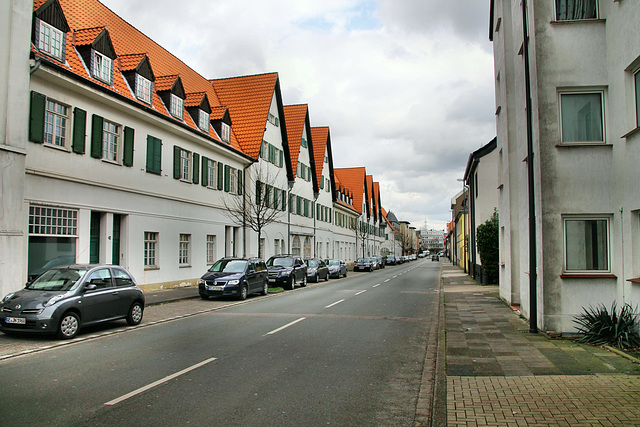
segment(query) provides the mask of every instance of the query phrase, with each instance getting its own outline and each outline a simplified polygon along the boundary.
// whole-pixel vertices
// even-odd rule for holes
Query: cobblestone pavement
[[[497,286],[479,286],[459,268],[443,261],[441,274],[444,299],[446,342],[447,424],[451,426],[640,426],[640,365],[606,349],[580,344],[568,339],[551,339],[543,334],[530,334],[527,322],[499,298]]]

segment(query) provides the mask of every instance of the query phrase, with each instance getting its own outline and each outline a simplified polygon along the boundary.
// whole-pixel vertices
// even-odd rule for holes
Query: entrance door
[[[112,265],[119,265],[120,255],[120,246],[121,214],[113,214],[113,221],[112,254]]]
[[[96,264],[100,262],[100,229],[101,213],[99,212],[91,211],[90,238],[90,246],[89,263]]]

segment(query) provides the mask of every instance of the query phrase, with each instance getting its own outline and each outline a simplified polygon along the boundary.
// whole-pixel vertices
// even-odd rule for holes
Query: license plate
[[[5,319],[5,323],[10,324],[14,324],[25,325],[26,323],[26,318],[22,318],[6,317]]]
[[[270,282],[274,282],[277,280],[275,279],[269,278],[268,281]]]
[[[213,291],[222,291],[224,288],[224,286],[208,286],[208,290]]]

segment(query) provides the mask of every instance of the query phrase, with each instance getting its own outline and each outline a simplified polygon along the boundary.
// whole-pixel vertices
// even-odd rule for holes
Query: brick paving
[[[529,334],[527,323],[499,298],[498,288],[494,286],[479,286],[459,268],[447,262],[442,262],[441,288],[444,293],[444,312],[446,336],[446,377],[447,425],[454,426],[640,426],[640,365],[605,349],[581,344],[569,339],[551,339],[543,334]]]

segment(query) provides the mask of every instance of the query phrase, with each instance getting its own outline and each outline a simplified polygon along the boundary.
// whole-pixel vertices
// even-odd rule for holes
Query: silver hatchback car
[[[70,339],[76,336],[80,327],[112,320],[125,319],[129,325],[137,325],[142,321],[145,299],[144,294],[128,271],[122,267],[114,265],[70,265],[55,267],[45,272],[23,289],[7,295],[0,302],[0,331],[7,333],[35,332],[44,333],[55,333],[60,339]]]

